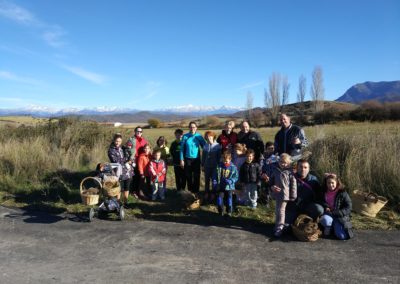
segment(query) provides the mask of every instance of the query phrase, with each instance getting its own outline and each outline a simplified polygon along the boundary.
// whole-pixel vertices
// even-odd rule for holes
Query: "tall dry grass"
[[[323,173],[330,172],[337,173],[340,177],[349,191],[357,189],[376,193],[388,197],[391,201],[396,203],[400,201],[400,128],[387,130],[379,132],[375,129],[361,133],[349,135],[328,135],[323,138],[314,140],[310,148],[312,154],[311,163],[318,176],[323,177]]]
[[[56,175],[58,171],[65,170],[72,172],[83,172],[93,170],[98,162],[107,161],[107,149],[114,133],[120,131],[126,140],[132,133],[132,129],[117,129],[100,125],[96,123],[86,122],[68,118],[38,126],[0,127],[0,191],[29,191],[46,187],[50,176]],[[374,124],[368,123],[356,124],[347,124],[306,127],[305,131],[311,143],[309,148],[312,153],[311,167],[320,178],[326,172],[337,172],[349,190],[360,189],[375,192],[388,197],[391,201],[396,203],[400,201],[400,125],[392,123],[382,123]],[[170,143],[172,142],[174,129],[145,129],[144,136],[154,146],[157,138],[161,135],[166,136]],[[272,140],[278,128],[264,128],[258,130],[265,141]],[[169,167],[168,180],[169,187],[174,187],[173,167]],[[202,134],[206,130],[199,130]]]

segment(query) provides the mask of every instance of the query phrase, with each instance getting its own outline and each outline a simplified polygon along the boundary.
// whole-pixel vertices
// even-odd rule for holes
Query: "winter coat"
[[[147,140],[145,139],[146,138],[133,136],[129,138],[126,144],[130,157],[129,158],[133,161],[138,158],[139,154],[140,156],[141,151],[146,144],[148,144]]]
[[[236,133],[232,131],[231,133],[227,134],[225,130],[222,130],[222,133],[218,136],[217,140],[217,144],[218,143],[221,145],[222,151],[225,151],[228,147],[230,144],[233,150],[233,146],[237,143],[237,133]]]
[[[271,164],[271,166],[267,174],[270,178],[269,183],[271,186],[274,185],[282,189],[280,192],[271,191],[271,195],[274,199],[278,200],[287,201],[294,201],[297,197],[297,183],[293,173],[290,169],[281,169],[278,163]]]
[[[205,138],[204,140],[203,136],[198,133],[193,134],[191,133],[185,133],[187,134],[183,135],[181,145],[180,160],[184,160],[184,158],[195,159],[200,157],[200,147],[204,147],[206,143]]]
[[[138,157],[136,162],[138,171],[140,175],[144,175],[148,177],[149,175],[147,168],[150,162],[152,157],[151,154],[149,154],[141,153]]]
[[[108,150],[108,156],[111,163],[117,163],[121,165],[122,167],[122,171],[121,180],[127,180],[133,177],[133,170],[132,168],[128,168],[125,164],[129,161],[129,157],[126,153],[124,147],[116,147],[114,143],[111,143]]]
[[[280,154],[285,153],[293,156],[300,155],[301,149],[308,146],[308,141],[306,137],[303,129],[296,125],[291,124],[287,130],[283,127],[279,130],[275,136],[275,143],[274,141],[275,151]],[[293,144],[292,141],[296,137],[300,139],[301,143],[299,144]]]
[[[318,180],[314,175],[310,174],[307,175],[305,179],[301,179],[296,173],[295,176],[297,183],[297,197],[295,201],[296,206],[299,208],[306,208],[310,203],[314,203],[317,202],[317,199],[320,194],[321,188],[320,184]]]
[[[221,145],[217,143],[209,144],[208,142],[203,148],[202,157],[202,161],[201,163],[202,167],[209,168],[215,168],[218,164],[220,162],[221,156]]]
[[[352,202],[350,197],[348,193],[343,190],[339,190],[335,198],[334,208],[331,212],[331,216],[339,221],[344,227],[350,238],[354,238],[354,233],[352,227],[351,218]],[[318,199],[318,203],[322,205],[325,209],[329,207],[325,199],[325,194],[326,190],[321,192],[320,193]]]
[[[248,184],[249,183],[255,183],[259,184],[260,182],[261,172],[261,168],[259,164],[255,162],[249,163],[245,162],[241,167],[239,172],[240,182]]]
[[[176,141],[176,140],[171,143],[170,152],[170,153],[172,157],[173,165],[176,166],[180,166],[180,159],[181,145],[181,141]]]
[[[149,175],[151,179],[151,182],[157,182],[161,183],[164,182],[166,175],[166,167],[165,163],[162,159],[160,160],[154,160],[154,159],[149,163],[148,168]]]
[[[220,163],[219,163],[214,173],[213,178],[213,189],[216,191],[227,191],[234,190],[235,188],[235,184],[238,180],[239,175],[236,167],[232,162],[227,166],[222,162]]]
[[[255,160],[258,161],[262,159],[263,159],[264,148],[264,144],[262,139],[259,133],[251,130],[247,133],[245,133],[241,131],[238,133],[238,143],[240,143],[245,144],[247,149],[253,149],[255,152]]]

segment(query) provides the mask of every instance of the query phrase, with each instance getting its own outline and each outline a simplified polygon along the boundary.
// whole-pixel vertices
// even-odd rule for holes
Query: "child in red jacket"
[[[151,148],[149,144],[147,144],[142,148],[141,152],[137,158],[136,165],[137,165],[137,169],[139,176],[139,198],[143,199],[147,199],[147,197],[150,185],[150,176],[148,170],[147,170],[150,163],[152,157],[151,152]]]
[[[164,181],[166,177],[166,166],[165,162],[161,158],[161,150],[156,150],[153,154],[153,158],[149,164],[148,168],[149,174],[151,181],[152,195],[152,199],[153,201],[157,199],[158,196],[161,200],[165,200],[165,190]]]

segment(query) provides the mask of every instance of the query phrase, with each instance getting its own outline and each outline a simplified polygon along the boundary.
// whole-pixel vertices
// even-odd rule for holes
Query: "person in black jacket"
[[[108,156],[112,166],[114,165],[118,165],[118,171],[117,175],[120,181],[121,189],[123,193],[123,198],[122,202],[126,203],[128,199],[129,195],[129,191],[133,175],[134,175],[132,164],[132,162],[129,158],[129,154],[127,150],[122,145],[122,135],[118,133],[113,136],[113,141],[110,145],[108,151]]]
[[[324,228],[324,235],[329,236],[333,232],[336,237],[341,240],[345,240],[353,237],[354,235],[351,222],[350,220],[351,216],[352,202],[350,197],[346,191],[345,191],[343,186],[336,174],[330,173],[325,174],[322,193],[319,198],[319,202],[324,208],[324,213],[321,218],[320,222]]]
[[[170,151],[174,168],[176,186],[176,190],[179,191],[184,190],[186,186],[186,178],[184,170],[180,165],[181,142],[183,134],[183,130],[181,129],[176,129],[174,133],[176,140],[171,144]]]
[[[255,161],[258,162],[263,159],[264,147],[264,143],[259,133],[250,129],[250,125],[247,121],[243,121],[241,124],[241,130],[238,134],[238,143],[245,144],[247,149],[251,149],[254,150],[255,154]]]
[[[308,146],[308,141],[306,137],[303,129],[298,126],[291,123],[290,117],[286,114],[282,113],[280,117],[281,128],[275,136],[275,151],[279,154],[286,153],[292,156],[296,161],[296,157],[300,158],[301,152],[302,149]]]
[[[244,185],[243,187],[245,191],[246,197],[249,202],[252,209],[256,209],[257,205],[258,194],[257,189],[260,183],[261,173],[261,168],[259,163],[255,162],[255,154],[254,150],[250,149],[246,151],[246,159],[245,163],[241,166],[239,174],[239,178],[240,182]]]

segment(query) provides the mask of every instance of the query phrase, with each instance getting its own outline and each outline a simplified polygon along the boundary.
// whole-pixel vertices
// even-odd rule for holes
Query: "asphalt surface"
[[[312,243],[299,242],[289,235],[280,240],[270,240],[271,228],[265,227],[221,227],[169,222],[139,220],[113,221],[100,219],[88,224],[84,219],[66,215],[51,215],[44,213],[24,211],[0,207],[0,283],[255,283],[323,283],[327,282],[340,283],[400,283],[400,231],[357,231],[355,239],[348,241],[339,241],[331,239],[322,239]]]

